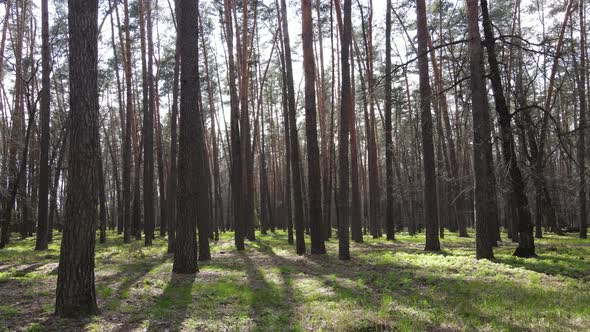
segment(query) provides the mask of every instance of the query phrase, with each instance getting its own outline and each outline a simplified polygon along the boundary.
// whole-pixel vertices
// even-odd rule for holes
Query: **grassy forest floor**
[[[158,237],[151,248],[143,247],[143,240],[123,245],[122,238],[110,232],[107,244],[96,244],[96,288],[101,315],[81,320],[56,319],[53,315],[57,264],[59,257],[59,241],[54,242],[48,251],[34,252],[34,239],[15,241],[0,253],[0,329],[38,331],[55,330],[128,331],[132,330],[265,331],[316,330],[341,331],[453,331],[457,330],[558,331],[581,331],[590,329],[590,241],[580,241],[573,235],[562,236],[548,235],[537,243],[538,259],[520,259],[512,256],[513,244],[503,241],[495,251],[496,262],[474,260],[474,238],[459,238],[449,233],[442,241],[443,252],[439,254],[423,252],[424,235],[398,234],[395,242],[365,237],[365,243],[351,245],[352,261],[342,262],[337,259],[337,239],[327,242],[328,254],[324,256],[296,256],[294,247],[288,246],[285,232],[265,236],[258,234],[256,242],[247,242],[245,253],[233,250],[233,233],[222,234],[220,242],[212,243],[212,260],[201,264],[197,276],[171,275],[172,257],[166,253],[166,241]]]

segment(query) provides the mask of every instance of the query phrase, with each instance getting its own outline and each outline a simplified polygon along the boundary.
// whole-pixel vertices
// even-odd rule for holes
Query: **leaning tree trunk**
[[[488,60],[490,67],[490,76],[495,104],[499,119],[502,141],[502,153],[505,165],[508,169],[507,185],[510,187],[511,204],[515,204],[519,235],[519,245],[515,253],[518,256],[528,257],[534,255],[534,242],[531,219],[526,192],[526,185],[517,162],[514,140],[511,123],[512,116],[509,111],[507,103],[504,95],[498,62],[496,58],[495,41],[488,9],[487,0],[481,0],[482,11],[485,42],[484,44],[487,49],[488,56]]]

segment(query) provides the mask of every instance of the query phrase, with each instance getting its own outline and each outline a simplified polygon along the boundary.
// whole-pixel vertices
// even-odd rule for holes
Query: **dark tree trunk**
[[[242,40],[237,45],[242,56],[237,57],[241,60],[239,68],[241,72],[239,81],[240,85],[240,124],[242,168],[242,180],[243,219],[247,239],[251,241],[255,240],[254,220],[253,183],[253,160],[251,144],[250,121],[248,109],[248,100],[249,74],[250,70],[249,65],[248,36],[248,1],[242,1],[242,7],[243,16],[242,19]]]
[[[427,46],[427,38],[428,38],[426,10],[424,0],[417,0],[418,59],[420,90],[421,122],[422,130],[423,161],[424,177],[424,221],[426,229],[426,241],[425,250],[432,251],[440,251],[439,235],[438,222],[436,170],[434,157],[433,128],[431,106],[432,92],[429,81]]]
[[[198,149],[196,157],[199,159],[195,170],[197,178],[196,183],[198,184],[196,189],[197,199],[196,205],[197,211],[197,219],[199,250],[198,260],[205,261],[212,259],[209,246],[209,237],[211,217],[210,208],[211,197],[210,194],[210,172],[205,130],[203,123],[203,117],[202,110],[198,101],[194,116],[197,125],[196,132],[196,140],[190,140],[185,144],[195,145]],[[191,34],[190,44],[195,50],[196,63],[195,67],[196,71],[196,92],[200,97],[201,93],[198,60],[199,62],[198,41],[198,34],[193,38]],[[197,15],[194,19],[199,20],[199,10],[197,5]],[[193,34],[198,31],[198,23],[194,28]]]
[[[385,60],[385,141],[386,169],[386,214],[385,221],[386,235],[388,240],[393,240],[395,235],[395,231],[393,226],[394,222],[394,192],[393,183],[394,179],[393,166],[393,148],[392,121],[392,94],[391,90],[392,86],[391,59],[391,9],[391,0],[387,0],[386,23]]]
[[[525,191],[526,185],[517,162],[513,133],[511,123],[511,117],[504,94],[500,73],[499,65],[496,57],[495,42],[491,21],[489,16],[487,0],[481,0],[482,11],[485,42],[484,44],[487,49],[491,80],[495,104],[498,115],[502,140],[502,153],[505,165],[508,169],[506,181],[510,189],[511,204],[515,205],[519,234],[519,246],[517,250],[518,253],[528,252],[528,255],[534,254],[534,240],[532,236],[532,229],[531,218],[528,205],[528,199]]]
[[[489,175],[490,175],[489,165],[486,154],[488,149],[491,149],[490,134],[490,124],[484,113],[488,112],[483,77],[483,54],[478,24],[479,8],[477,0],[467,0],[467,6],[469,41],[472,100],[473,123],[474,139],[473,144],[475,179],[475,200],[476,230],[476,257],[480,259],[484,258],[489,259],[493,259],[493,254],[492,245],[489,235],[489,224],[493,222],[490,200],[493,198],[488,197],[489,192],[486,187],[490,185]]]
[[[49,148],[50,96],[50,61],[49,38],[48,15],[48,0],[42,0],[41,6],[42,14],[42,85],[40,105],[41,152],[39,168],[39,194],[38,213],[37,232],[35,250],[46,250],[48,246],[48,212],[49,172]]]
[[[131,55],[131,41],[129,29],[129,9],[128,0],[124,0],[125,32],[126,30],[125,47],[125,54],[124,59],[125,63],[126,95],[126,109],[125,130],[123,134],[123,174],[122,178],[123,192],[123,211],[124,218],[123,222],[124,228],[124,242],[128,244],[131,240],[131,224],[132,210],[131,179],[132,157],[131,141],[132,129],[131,125],[133,114],[132,86]]]
[[[99,197],[99,228],[100,232],[99,243],[106,243],[106,227],[107,222],[106,199],[105,179],[104,172],[104,164],[102,156],[102,152],[99,147],[98,155],[99,161],[97,164],[98,168],[98,175]]]
[[[236,87],[236,73],[234,57],[233,44],[232,12],[233,0],[224,0],[224,8],[226,33],[225,38],[227,43],[228,65],[228,73],[231,109],[231,186],[233,206],[234,226],[234,239],[237,250],[245,250],[244,243],[245,229],[243,212],[244,206],[244,200],[242,194],[242,179],[243,173],[242,166],[240,130],[239,125],[240,117],[239,102]]]
[[[291,156],[290,160],[292,179],[294,202],[295,231],[296,251],[298,255],[303,255],[305,251],[304,226],[304,210],[302,192],[302,180],[300,164],[300,155],[296,119],[296,111],[291,54],[286,3],[286,0],[281,0],[281,8],[282,28],[286,69],[288,104],[288,118],[289,130],[290,150]]]
[[[82,316],[96,314],[98,310],[96,300],[94,270],[94,255],[99,183],[99,175],[96,167],[100,157],[99,116],[97,69],[98,49],[97,45],[98,31],[97,21],[98,11],[98,1],[94,0],[83,1],[69,0],[68,5],[69,38],[70,110],[68,131],[69,135],[68,181],[60,256],[58,271],[55,312],[60,317]]]
[[[320,160],[317,133],[315,89],[315,81],[316,77],[314,56],[313,51],[313,27],[311,7],[311,0],[302,0],[302,31],[305,81],[305,111],[306,127],[308,170],[309,209],[311,236],[311,254],[322,254],[326,253],[324,238],[322,234],[322,210],[321,181]]]
[[[198,43],[198,3],[195,1],[181,0],[178,5],[179,33],[179,53],[182,63],[180,78],[181,83],[180,102],[178,168],[178,177],[183,180],[178,182],[177,201],[176,239],[173,272],[187,274],[192,274],[198,271],[197,262],[196,221],[199,216],[199,200],[204,198],[198,196],[200,191],[199,187],[207,187],[199,181],[199,171],[202,167],[202,161],[199,157],[201,146],[197,144],[201,127],[199,120],[198,98],[199,94],[198,57],[197,47]]]
[[[351,0],[344,0],[343,11],[342,32],[340,37],[341,41],[341,73],[342,77],[341,88],[341,102],[339,136],[339,156],[338,160],[339,168],[338,196],[337,200],[338,220],[339,260],[350,260],[349,239],[350,210],[349,205],[349,132],[350,125],[349,118],[352,106],[350,103],[352,91],[350,73],[350,48],[352,37],[351,8]],[[336,1],[338,8],[340,2]]]
[[[171,134],[170,143],[170,152],[169,171],[167,187],[168,221],[168,253],[174,252],[176,235],[177,197],[177,153],[178,149],[177,138],[178,101],[179,87],[179,74],[180,64],[179,39],[178,34],[179,28],[178,25],[176,29],[177,33],[175,52],[175,60],[173,76],[173,93],[170,120],[170,130]],[[179,7],[177,3],[175,7]]]
[[[586,164],[585,160],[586,156],[585,134],[586,118],[586,109],[587,105],[586,92],[586,38],[584,4],[584,0],[579,0],[579,14],[580,36],[580,62],[578,86],[578,91],[580,108],[579,119],[579,135],[577,148],[580,179],[579,190],[579,207],[580,211],[579,222],[579,236],[582,240],[587,238],[587,221],[586,182]]]
[[[153,58],[152,15],[151,0],[139,1],[144,3],[145,7],[142,12],[146,17],[147,28],[144,24],[144,30],[147,30],[146,36],[147,42],[147,51],[143,47],[142,62],[147,54],[147,70],[144,77],[144,88],[148,98],[144,102],[148,105],[144,105],[143,126],[143,148],[144,152],[143,185],[144,207],[144,218],[145,246],[151,246],[154,235],[155,225],[154,206],[155,202],[154,197],[154,127],[155,95],[153,71]]]
[[[53,242],[53,230],[55,223],[54,221],[57,217],[57,199],[59,183],[63,163],[66,152],[66,148],[67,134],[63,136],[60,145],[59,152],[59,156],[56,165],[54,173],[53,184],[51,188],[51,195],[49,207],[48,228],[48,242]]]
[[[362,242],[362,206],[359,180],[358,143],[356,127],[355,104],[355,90],[351,88],[350,101],[351,106],[348,114],[349,118],[350,143],[351,165],[351,209],[351,239],[357,243]],[[354,64],[354,58],[351,46],[350,56],[351,74],[351,87],[355,87]],[[380,237],[380,225],[374,224],[371,228],[374,238]]]

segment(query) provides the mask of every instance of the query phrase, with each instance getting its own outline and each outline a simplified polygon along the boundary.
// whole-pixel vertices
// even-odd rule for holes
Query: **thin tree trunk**
[[[48,0],[41,0],[42,22],[42,85],[40,105],[41,149],[39,176],[39,198],[38,211],[37,232],[35,250],[46,250],[48,246],[48,241],[47,237],[48,229],[48,212],[49,170],[49,146],[50,98],[50,61],[49,38],[48,9]]]
[[[291,157],[290,161],[292,178],[294,202],[295,230],[296,251],[298,255],[303,255],[305,252],[304,227],[304,210],[302,192],[302,180],[300,164],[299,142],[298,138],[296,118],[296,110],[294,86],[290,44],[286,3],[286,0],[281,0],[281,6],[282,30],[285,56],[285,60],[287,84],[288,108],[288,116],[290,148]]]

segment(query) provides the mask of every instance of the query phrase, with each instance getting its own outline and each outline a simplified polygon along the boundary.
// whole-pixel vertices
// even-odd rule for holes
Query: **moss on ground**
[[[412,236],[402,233],[393,242],[365,237],[365,243],[351,245],[352,260],[344,262],[337,260],[337,240],[327,242],[328,255],[297,256],[283,232],[266,235],[257,234],[257,241],[247,243],[244,253],[233,250],[233,233],[225,233],[217,243],[212,243],[212,260],[201,264],[197,276],[171,275],[172,257],[166,253],[166,239],[157,238],[152,247],[146,248],[141,240],[123,245],[122,238],[110,232],[107,244],[96,244],[96,286],[101,315],[81,320],[56,319],[52,314],[59,248],[59,235],[47,251],[35,252],[33,239],[15,241],[0,252],[0,330],[46,331],[51,330],[127,331],[131,330],[274,331],[424,331],[486,330],[525,331],[585,331],[590,325],[590,242],[576,239],[574,234],[563,236],[548,235],[536,242],[539,258],[525,259],[513,257],[514,244],[502,241],[495,251],[496,261],[474,260],[474,238],[460,238],[448,232],[442,242],[442,253],[427,253],[422,250],[423,235]]]

